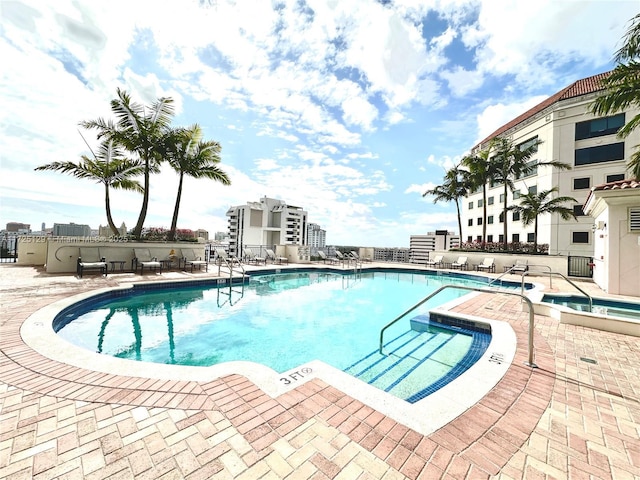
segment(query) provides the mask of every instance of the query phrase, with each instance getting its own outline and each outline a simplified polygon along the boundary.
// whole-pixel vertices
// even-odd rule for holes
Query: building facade
[[[53,236],[78,236],[91,237],[91,229],[89,225],[82,225],[73,223],[65,224],[60,224],[54,223],[53,230]]]
[[[229,248],[230,253],[241,257],[244,247],[261,246],[290,245],[306,245],[307,239],[307,212],[300,207],[289,205],[284,201],[265,197],[258,202],[250,202],[245,205],[232,207],[227,210],[229,234]]]
[[[441,251],[460,247],[460,236],[456,233],[445,230],[437,230],[434,232],[430,232],[425,235],[414,235],[410,236],[410,263],[426,264],[429,259],[429,253],[436,250]]]
[[[559,191],[553,195],[574,197],[577,202],[564,205],[573,209],[578,219],[562,220],[558,214],[546,214],[538,217],[538,244],[548,244],[550,255],[592,256],[594,249],[593,219],[583,213],[582,207],[593,186],[624,179],[626,175],[626,164],[633,152],[634,146],[640,144],[640,128],[624,140],[615,136],[619,129],[639,111],[633,109],[607,117],[596,117],[589,112],[590,105],[602,89],[600,82],[608,73],[603,73],[575,82],[500,128],[473,148],[473,154],[489,145],[490,140],[496,137],[508,138],[517,146],[526,146],[537,140],[542,141],[531,161],[560,161],[572,167],[569,171],[547,166],[540,166],[529,175],[514,181],[515,191],[508,191],[507,205],[518,204],[518,197],[529,192],[539,192],[557,187]],[[507,222],[509,242],[534,242],[534,225],[524,226],[517,213],[509,211],[503,219],[504,185],[487,184],[487,242],[503,242],[503,221]],[[463,241],[481,241],[483,216],[482,190],[469,194],[462,203],[463,229]]]
[[[313,223],[309,223],[308,226],[307,240],[307,244],[310,248],[310,254],[313,256],[317,255],[317,251],[320,249],[323,250],[326,246],[326,230],[322,229],[318,224]]]

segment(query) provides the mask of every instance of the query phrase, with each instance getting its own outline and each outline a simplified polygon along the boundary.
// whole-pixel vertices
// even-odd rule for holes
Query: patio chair
[[[283,262],[288,264],[288,257],[276,256],[272,249],[266,249],[267,256],[273,263],[282,264]]]
[[[79,250],[79,256],[77,260],[77,274],[79,278],[82,278],[85,269],[90,270],[97,270],[99,269],[102,275],[107,276],[108,269],[106,259],[100,256],[99,249],[96,247],[81,247]]]
[[[435,256],[434,256],[433,260],[427,260],[426,265],[434,267],[439,268],[443,266],[443,255],[437,255]]]
[[[367,257],[360,257],[358,253],[355,251],[350,251],[351,255],[354,259],[359,261],[362,262],[371,262],[371,259]]]
[[[132,261],[133,266],[132,270],[135,272],[139,264],[140,268],[140,274],[142,275],[145,267],[151,268],[155,271],[159,269],[159,273],[162,274],[162,264],[156,257],[152,257],[148,248],[134,248],[134,257]]]
[[[343,262],[345,259],[345,257],[343,253],[337,250],[336,249],[335,253],[337,260]]]
[[[245,248],[244,251],[244,257],[245,261],[251,264],[259,265],[261,263],[266,265],[266,258],[264,257],[260,257],[256,256],[256,255],[251,248]]]
[[[203,265],[205,266],[205,271],[209,272],[208,271],[208,262],[202,259],[202,255],[201,257],[195,249],[181,249],[183,257],[182,256],[183,265],[183,269],[185,272],[188,264],[191,268],[191,274],[195,266],[200,270]]]
[[[228,265],[232,265],[235,263],[239,264],[240,260],[234,255],[227,253],[225,249],[221,248],[217,248],[215,249],[217,260],[218,258],[218,264],[224,263]]]
[[[522,273],[528,271],[529,266],[528,265],[528,260],[526,260],[516,259],[516,263],[510,268],[511,273]]]
[[[456,261],[451,264],[451,268],[454,269],[466,270],[468,268],[468,264],[467,257],[465,256],[460,256]]]
[[[484,258],[483,262],[480,264],[476,265],[476,271],[485,271],[485,270],[490,273],[494,273],[495,271],[495,265],[494,258],[490,257],[486,257],[488,258]]]
[[[324,251],[318,250],[318,256],[322,259],[325,264],[328,262],[331,264],[335,264],[340,263],[338,259],[334,257],[328,257]]]

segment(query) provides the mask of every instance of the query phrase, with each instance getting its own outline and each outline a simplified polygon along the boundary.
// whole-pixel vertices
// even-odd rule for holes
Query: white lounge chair
[[[467,257],[465,256],[460,256],[456,261],[451,264],[451,268],[454,269],[466,270],[468,268],[468,264]]]
[[[325,252],[320,250],[316,253],[318,253],[318,255],[323,261],[325,263],[329,262],[331,264],[335,264],[340,263],[338,259],[334,257],[328,257],[325,253]]]
[[[438,267],[442,267],[443,263],[443,255],[438,255],[434,256],[433,260],[427,260],[426,265],[429,266]]]
[[[254,253],[252,249],[248,248],[244,248],[244,258],[246,262],[251,263],[257,265],[261,264],[266,264],[266,258],[264,257],[259,257]]]
[[[133,269],[135,273],[139,264],[140,268],[140,274],[143,274],[144,267],[153,268],[155,272],[155,270],[159,269],[159,273],[162,273],[162,263],[158,261],[156,257],[152,257],[148,248],[134,248],[134,257],[132,262],[135,265]]]
[[[108,272],[107,263],[104,257],[101,257],[98,247],[81,247],[79,250],[79,256],[77,260],[77,274],[79,278],[82,278],[85,269],[100,270],[102,275],[107,276],[107,270]]]
[[[486,257],[488,258],[484,258],[483,262],[480,264],[476,265],[476,271],[480,271],[495,272],[495,265],[494,258],[490,257]]]
[[[240,263],[240,262],[238,258],[234,256],[236,255],[229,254],[222,248],[216,248],[215,250],[219,263],[225,263],[229,265],[233,265],[235,263]]]
[[[528,271],[528,260],[526,260],[516,259],[516,263],[510,268],[511,273],[522,273]]]
[[[181,249],[183,257],[182,258],[184,265],[183,269],[186,271],[187,264],[191,267],[191,272],[193,272],[194,267],[197,266],[199,271],[204,264],[205,269],[208,273],[208,262],[202,259],[202,258],[195,249]]]
[[[286,257],[276,256],[272,249],[266,249],[267,258],[268,258],[274,263],[282,264],[283,263],[287,263],[288,265],[288,258]]]

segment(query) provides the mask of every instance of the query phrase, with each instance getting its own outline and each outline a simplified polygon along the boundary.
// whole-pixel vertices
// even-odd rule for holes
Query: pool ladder
[[[448,284],[440,287],[436,290],[428,295],[406,311],[387,324],[381,329],[379,339],[379,353],[386,356],[383,347],[384,343],[383,340],[385,330],[425,303],[429,300],[437,295],[442,291],[446,289],[452,288],[483,293],[508,295],[521,297],[527,303],[529,311],[528,346],[528,360],[524,364],[532,368],[538,368],[534,361],[534,343],[533,339],[534,333],[534,311],[533,304],[530,299],[523,294],[506,290],[493,290],[484,288],[463,286],[461,285]]]

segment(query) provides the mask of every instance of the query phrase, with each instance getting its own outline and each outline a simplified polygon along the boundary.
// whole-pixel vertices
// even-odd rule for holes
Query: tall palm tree
[[[556,186],[551,189],[539,192],[540,193],[528,193],[520,198],[520,204],[509,206],[508,209],[520,213],[523,225],[527,226],[534,222],[534,252],[537,252],[538,226],[538,216],[545,214],[558,214],[563,220],[576,219],[576,216],[572,209],[562,205],[567,202],[578,202],[573,197],[565,196],[561,196],[553,198],[548,197],[559,190]]]
[[[484,250],[486,242],[487,230],[487,183],[493,178],[493,164],[489,161],[490,153],[490,149],[484,149],[473,155],[466,156],[462,159],[461,164],[468,169],[467,181],[471,190],[474,191],[478,188],[482,188],[483,209],[482,238],[482,246]]]
[[[424,192],[423,197],[431,194],[434,198],[432,202],[436,203],[442,201],[447,202],[454,202],[456,206],[460,238],[462,239],[462,224],[459,200],[467,195],[468,186],[463,172],[458,165],[447,171],[445,175],[443,184],[433,188]]]
[[[491,160],[492,164],[491,168],[492,174],[492,178],[494,182],[503,184],[503,250],[507,251],[508,235],[507,219],[508,203],[507,193],[515,191],[514,181],[532,172],[540,166],[551,166],[555,168],[566,170],[572,167],[565,163],[557,161],[542,161],[530,162],[531,157],[537,152],[538,146],[543,142],[539,140],[532,142],[525,147],[518,145],[514,145],[512,141],[503,137],[497,137],[491,141],[491,151],[494,155]]]
[[[126,91],[117,88],[117,98],[111,101],[111,109],[116,118],[116,122],[99,118],[95,120],[84,121],[79,124],[86,128],[98,130],[98,139],[103,137],[113,141],[128,151],[137,155],[144,167],[144,180],[143,201],[137,223],[133,231],[134,237],[140,238],[148,209],[150,188],[150,174],[158,171],[159,165],[165,154],[163,147],[167,145],[164,139],[169,131],[171,121],[174,114],[173,100],[169,98],[160,98],[152,104],[147,106],[132,102],[130,97]]]
[[[195,178],[208,178],[226,185],[230,185],[230,181],[226,173],[217,165],[220,161],[221,145],[216,141],[202,141],[202,131],[199,125],[195,124],[193,126],[174,130],[168,137],[167,151],[169,164],[179,175],[178,189],[170,231],[168,237],[170,241],[175,240],[175,236],[184,178],[185,175]]]
[[[625,35],[623,46],[614,54],[614,59],[618,64],[602,82],[604,89],[603,93],[591,104],[591,112],[596,115],[601,116],[626,110],[630,107],[640,108],[640,14],[638,14],[630,21],[630,26]],[[640,145],[635,145],[636,152],[632,155],[628,164],[628,169],[635,178],[640,179]],[[636,128],[640,125],[640,113],[629,120],[618,132],[619,138],[625,138]]]
[[[97,153],[92,152],[94,160],[82,154],[80,162],[54,162],[34,168],[37,171],[48,170],[71,174],[73,177],[89,179],[103,184],[105,195],[105,205],[108,224],[115,236],[120,236],[119,232],[113,221],[110,202],[110,188],[136,191],[142,193],[143,189],[139,182],[130,178],[140,175],[143,171],[142,165],[138,162],[123,157],[122,153],[114,144],[113,140],[105,139],[100,145]]]

